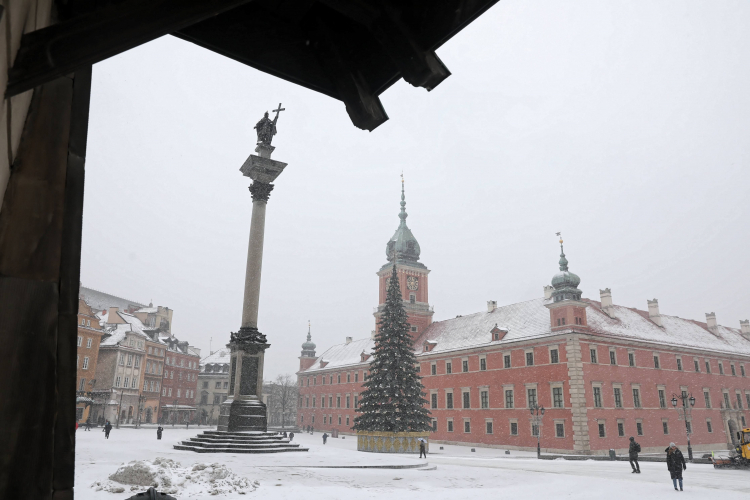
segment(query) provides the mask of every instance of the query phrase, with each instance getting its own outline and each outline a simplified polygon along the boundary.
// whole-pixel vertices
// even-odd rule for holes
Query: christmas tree
[[[426,407],[425,392],[416,368],[416,362],[405,309],[403,303],[395,265],[394,265],[387,292],[387,299],[379,324],[379,332],[375,338],[375,346],[369,376],[363,385],[365,389],[361,394],[360,415],[354,419],[354,429],[360,431],[409,432],[431,431],[429,411]]]

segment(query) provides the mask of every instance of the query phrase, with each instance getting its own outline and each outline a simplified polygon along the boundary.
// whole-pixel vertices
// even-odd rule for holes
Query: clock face
[[[419,285],[419,281],[417,277],[411,276],[410,275],[407,279],[407,288],[410,290],[417,290]]]

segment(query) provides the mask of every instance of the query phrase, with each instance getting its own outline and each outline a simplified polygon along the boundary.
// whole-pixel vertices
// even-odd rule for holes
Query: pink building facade
[[[707,314],[705,322],[661,314],[655,298],[645,311],[613,304],[611,290],[600,290],[599,301],[581,297],[580,278],[569,271],[561,240],[560,270],[540,298],[501,307],[491,300],[482,312],[433,323],[432,308],[427,302],[427,268],[419,262],[419,246],[405,223],[406,216],[402,194],[401,225],[387,247],[388,263],[378,271],[380,304],[375,312],[376,321],[385,301],[385,278],[396,265],[413,336],[415,351],[433,421],[432,442],[458,443],[510,449],[536,449],[538,437],[543,451],[604,455],[610,449],[626,452],[629,437],[633,435],[645,451],[661,452],[671,440],[685,447],[688,433],[695,452],[731,447],[738,429],[747,428],[750,417],[750,322],[741,320],[739,329],[719,325],[713,313]],[[374,332],[370,337],[333,346],[317,356],[309,335],[300,357],[298,425],[350,434],[374,346]],[[682,393],[696,398],[687,425],[672,405],[673,397],[680,408]],[[531,424],[530,407],[545,407],[540,430]]]

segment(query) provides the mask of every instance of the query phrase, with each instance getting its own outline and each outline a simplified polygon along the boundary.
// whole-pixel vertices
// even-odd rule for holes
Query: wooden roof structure
[[[343,101],[354,126],[371,131],[388,119],[378,96],[402,77],[414,86],[431,90],[451,74],[434,51],[499,0],[55,0],[61,22],[24,35],[16,61],[10,72],[6,96],[12,96],[167,34],[173,35],[267,73]]]

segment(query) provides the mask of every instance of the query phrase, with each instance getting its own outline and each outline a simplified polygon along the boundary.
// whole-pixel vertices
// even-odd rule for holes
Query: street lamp
[[[141,423],[141,418],[143,411],[143,407],[145,402],[148,398],[148,396],[144,394],[141,394],[138,399],[139,403],[138,409],[139,407],[138,419],[136,427],[139,428]]]
[[[542,423],[542,418],[545,412],[545,408],[537,406],[536,404],[530,408],[532,426],[536,428],[537,444],[537,458],[540,459],[541,457],[540,444],[540,439]]]
[[[688,449],[689,461],[693,461],[693,454],[690,440],[691,432],[691,427],[690,423],[692,407],[695,405],[695,399],[692,395],[685,392],[683,392],[678,396],[674,394],[671,400],[672,405],[678,412],[678,418],[685,421]],[[679,409],[677,405],[679,396],[682,402],[682,407]]]

